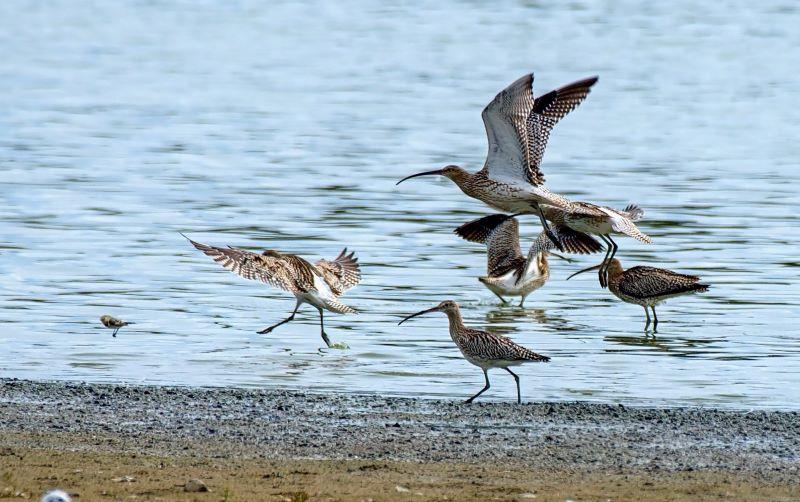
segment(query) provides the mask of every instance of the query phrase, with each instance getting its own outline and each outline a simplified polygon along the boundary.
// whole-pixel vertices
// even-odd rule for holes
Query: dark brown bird
[[[321,335],[328,348],[332,346],[329,338],[324,329],[323,310],[339,313],[357,313],[356,310],[340,302],[338,297],[361,281],[361,274],[359,266],[353,252],[348,254],[346,248],[332,261],[321,259],[313,264],[294,254],[283,253],[273,250],[266,250],[260,254],[232,247],[222,248],[198,243],[184,236],[196,248],[211,257],[225,268],[246,279],[258,280],[293,294],[296,299],[296,305],[291,315],[287,318],[258,332],[260,334],[267,334],[277,327],[293,320],[300,306],[304,303],[309,303],[319,310]]]
[[[114,329],[111,337],[116,337],[117,333],[120,328],[135,323],[127,322],[109,315],[103,315],[100,319],[101,323],[107,328]]]
[[[521,398],[519,376],[510,370],[508,366],[514,366],[529,362],[547,362],[551,358],[536,353],[518,344],[507,338],[484,331],[477,330],[466,327],[463,323],[458,304],[451,300],[447,300],[434,307],[408,316],[397,324],[400,324],[413,317],[436,311],[444,312],[448,317],[450,335],[466,360],[482,369],[485,377],[485,387],[465,402],[470,403],[484,392],[490,388],[488,369],[493,368],[503,368],[514,377],[516,383],[518,396],[518,403],[521,403]]]
[[[655,306],[668,299],[689,294],[708,291],[709,285],[700,283],[699,276],[681,274],[670,270],[645,266],[637,266],[624,270],[618,259],[612,259],[607,262],[608,287],[611,292],[620,299],[625,302],[642,306],[646,314],[646,330],[651,321],[648,306],[653,310],[653,328],[656,329],[658,322]],[[577,272],[568,277],[567,280],[581,273],[600,268],[605,262]]]

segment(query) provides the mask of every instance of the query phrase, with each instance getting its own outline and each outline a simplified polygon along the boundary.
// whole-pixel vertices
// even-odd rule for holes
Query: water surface
[[[370,3],[194,2],[9,2],[0,3],[0,346],[0,375],[7,377],[207,385],[268,386],[445,398],[465,397],[482,387],[481,371],[463,361],[450,340],[444,316],[430,315],[397,327],[399,318],[450,297],[460,303],[468,324],[503,334],[554,359],[520,368],[525,399],[618,401],[635,404],[797,408],[800,401],[799,271],[798,123],[800,19],[794,2],[723,5],[688,2],[653,5],[577,1],[566,4],[434,2],[387,8]],[[601,77],[587,101],[555,128],[543,165],[549,187],[571,197],[620,207],[638,201],[648,213],[640,227],[654,238],[651,246],[619,238],[623,265],[650,264],[698,274],[714,286],[708,294],[671,301],[661,308],[658,336],[644,336],[643,309],[617,301],[589,274],[565,283],[566,275],[592,261],[552,262],[552,281],[528,298],[526,309],[502,305],[476,281],[485,268],[483,248],[457,239],[451,229],[488,211],[445,180],[422,178],[394,187],[401,176],[454,163],[478,170],[487,149],[479,111],[500,89],[527,71],[535,71],[538,92],[596,73]],[[288,294],[236,277],[191,248],[178,232],[211,244],[278,249],[312,258],[335,256],[344,245],[358,252],[365,282],[342,299],[362,312],[359,316],[327,316],[328,335],[351,346],[350,350],[321,351],[316,313],[306,306],[297,320],[264,337],[254,332],[288,315],[295,302]],[[97,320],[107,313],[137,322],[113,339]],[[513,379],[497,371],[488,399],[513,399]],[[528,217],[521,224],[526,240],[538,232],[536,220]]]

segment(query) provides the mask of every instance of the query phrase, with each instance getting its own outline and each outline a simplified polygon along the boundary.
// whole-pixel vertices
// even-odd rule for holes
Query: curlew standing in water
[[[296,299],[296,306],[289,317],[258,332],[260,334],[270,333],[275,328],[293,320],[300,306],[305,303],[311,304],[319,311],[321,335],[327,346],[331,348],[331,343],[324,329],[323,310],[339,313],[357,313],[356,310],[340,302],[337,297],[360,282],[361,275],[359,266],[353,252],[348,255],[346,247],[333,261],[322,259],[313,264],[294,254],[283,253],[273,250],[267,250],[260,254],[232,247],[223,248],[205,245],[194,241],[185,236],[193,246],[236,274],[247,279],[259,280],[293,294]]]
[[[618,246],[611,237],[611,234],[627,235],[645,243],[651,243],[651,238],[640,231],[634,222],[639,221],[644,215],[644,211],[635,204],[630,204],[622,211],[611,208],[584,202],[570,202],[564,206],[558,207],[547,205],[540,205],[545,218],[555,225],[564,225],[575,231],[600,236],[607,245],[606,255],[598,270],[601,287],[605,288],[608,284],[607,275],[608,264],[617,252]]]
[[[538,213],[543,227],[558,249],[564,251],[553,235],[538,204],[544,203],[559,207],[566,205],[569,201],[565,198],[548,190],[544,185],[544,175],[539,168],[551,130],[562,118],[575,108],[587,97],[591,88],[599,78],[595,76],[577,81],[551,91],[534,99],[532,88],[534,77],[532,73],[520,78],[503,90],[487,105],[482,114],[489,145],[487,157],[483,168],[475,173],[471,173],[458,166],[448,165],[442,169],[417,173],[403,178],[397,184],[414,177],[428,175],[442,175],[453,181],[466,195],[475,198],[500,211],[519,214]]]
[[[527,257],[522,255],[519,239],[519,223],[513,215],[494,214],[465,223],[453,231],[458,235],[471,242],[485,243],[487,247],[487,276],[478,279],[506,304],[505,296],[521,296],[519,307],[523,307],[526,296],[545,284],[549,278],[548,253],[554,246],[543,230],[531,245]],[[602,247],[598,241],[586,234],[574,231],[564,225],[553,225],[550,230],[568,252],[586,254],[600,251]],[[554,253],[558,258],[567,259]]]
[[[656,329],[658,322],[655,307],[660,303],[670,298],[693,293],[708,291],[709,285],[699,283],[700,279],[698,276],[682,274],[670,270],[645,266],[637,266],[624,270],[618,259],[611,259],[607,265],[608,281],[608,289],[622,301],[642,306],[646,314],[646,320],[645,329],[647,329],[651,321],[648,309],[650,307],[653,313],[653,328]],[[602,264],[587,268],[570,275],[567,280],[581,273],[601,267]]]
[[[399,322],[400,324],[413,317],[436,311],[444,312],[448,317],[450,335],[466,360],[482,369],[485,377],[485,387],[464,402],[469,403],[490,388],[488,373],[489,368],[503,368],[514,377],[517,387],[518,403],[521,403],[521,398],[519,376],[508,368],[528,362],[547,362],[551,358],[536,353],[504,337],[487,332],[468,328],[463,323],[458,304],[451,300],[445,300],[435,307],[410,315]]]
[[[117,333],[120,328],[135,323],[131,322],[127,322],[109,315],[103,315],[100,319],[101,323],[107,328],[114,329],[111,337],[116,337]]]

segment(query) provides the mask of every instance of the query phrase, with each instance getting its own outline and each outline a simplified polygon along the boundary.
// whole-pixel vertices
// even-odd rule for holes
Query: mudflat
[[[674,500],[721,498],[756,500],[788,500],[800,497],[800,413],[779,411],[736,411],[701,408],[646,408],[584,403],[495,403],[488,400],[467,405],[457,402],[274,390],[164,387],[0,380],[0,496],[36,496],[55,486],[78,495],[78,501],[138,498],[146,500],[347,500],[444,499],[557,500]],[[197,477],[209,491],[187,491],[186,482]]]

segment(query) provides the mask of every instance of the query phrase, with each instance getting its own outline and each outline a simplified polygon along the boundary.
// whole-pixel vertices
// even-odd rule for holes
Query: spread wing
[[[517,221],[514,217],[510,217],[498,225],[489,233],[486,240],[487,252],[487,272],[489,276],[501,276],[512,270],[518,270],[520,274],[525,265],[525,259],[522,255],[519,243],[519,226]]]
[[[358,284],[361,279],[361,274],[358,260],[354,255],[354,251],[347,255],[347,247],[332,261],[322,259],[316,262],[315,266],[332,290],[337,296]]]
[[[592,254],[601,251],[604,247],[593,237],[585,233],[576,231],[564,225],[558,224],[550,225],[551,231],[555,237],[562,245],[567,253],[582,254]],[[529,251],[529,256],[534,255],[540,252],[549,252],[555,247],[551,239],[542,231],[533,243]]]
[[[535,99],[531,114],[526,117],[526,123],[527,151],[526,155],[530,172],[538,173],[539,182],[530,181],[535,184],[544,183],[544,178],[540,170],[540,166],[551,131],[558,121],[579,105],[588,95],[592,87],[598,80],[597,75],[571,83],[542,95]]]
[[[292,293],[306,292],[314,289],[314,271],[311,264],[296,255],[284,254],[277,256],[267,256],[232,247],[222,248],[199,243],[187,238],[194,247],[211,257],[225,268],[246,279],[257,280]]]
[[[485,243],[487,247],[487,272],[489,276],[501,276],[511,270],[522,270],[525,265],[525,260],[521,253],[519,242],[519,228],[517,220],[513,216],[502,214],[493,214],[469,222],[455,229],[454,233],[471,242]]]
[[[700,277],[678,273],[669,270],[645,266],[636,266],[625,271],[619,283],[619,289],[622,294],[636,298],[645,298],[657,296],[665,296],[697,291],[704,291],[709,287],[704,284],[699,284]]]
[[[528,129],[527,120],[534,107],[534,102],[532,90],[533,74],[528,74],[517,80],[502,91],[487,105],[482,114],[489,145],[486,163],[483,170],[489,178],[510,180],[520,182],[527,182],[537,185],[542,184],[544,180],[537,166],[532,169],[528,139]]]

